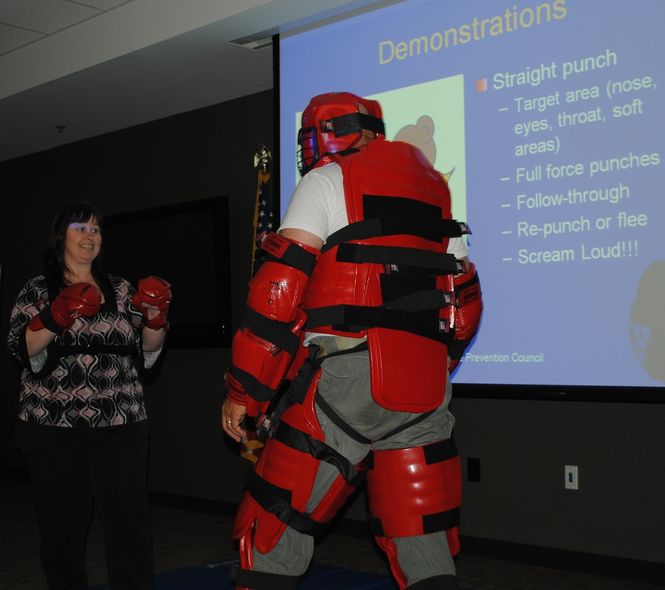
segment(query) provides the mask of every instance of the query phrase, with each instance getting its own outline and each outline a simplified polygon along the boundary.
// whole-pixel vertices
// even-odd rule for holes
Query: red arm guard
[[[163,328],[168,329],[169,324],[168,319],[168,311],[172,297],[171,286],[167,281],[156,276],[151,275],[143,279],[139,280],[136,293],[132,297],[131,301],[134,308],[143,314],[143,324],[149,328],[156,330]],[[159,314],[149,320],[146,314],[145,305],[156,306],[159,310]]]
[[[27,327],[32,331],[37,331],[46,328],[55,333],[60,334],[72,326],[77,318],[81,316],[93,316],[99,311],[102,301],[101,293],[97,287],[88,283],[76,283],[62,289],[50,306],[32,318]]]
[[[451,359],[449,370],[453,371],[459,362],[466,348],[475,335],[478,329],[483,309],[482,294],[478,275],[474,264],[470,263],[468,270],[464,273],[454,278],[456,304],[455,327],[455,334],[453,342],[449,345],[448,352]]]
[[[250,282],[246,314],[242,324],[232,340],[231,366],[226,375],[227,395],[234,402],[246,406],[248,415],[253,416],[263,413],[278,389],[300,344],[300,332],[305,320],[305,315],[300,308],[311,272],[318,256],[318,250],[305,244],[293,241],[276,234],[268,234],[261,247],[269,256]]]

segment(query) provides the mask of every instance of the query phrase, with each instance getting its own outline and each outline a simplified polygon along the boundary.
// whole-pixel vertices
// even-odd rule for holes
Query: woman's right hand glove
[[[136,291],[131,300],[133,307],[142,313],[143,317],[143,324],[149,328],[155,330],[163,329],[169,330],[168,310],[172,299],[171,285],[166,280],[153,275],[147,277],[139,280]]]
[[[76,283],[62,289],[51,305],[32,318],[27,327],[32,331],[38,331],[45,328],[59,335],[72,326],[79,316],[93,317],[100,309],[102,302],[102,295],[97,287],[88,283]]]

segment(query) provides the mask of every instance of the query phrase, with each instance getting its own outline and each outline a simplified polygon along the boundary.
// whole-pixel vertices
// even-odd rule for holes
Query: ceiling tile
[[[6,25],[0,23],[0,55],[1,55],[43,37],[43,34],[19,28]]]
[[[79,4],[86,6],[93,7],[104,11],[112,9],[122,5],[130,3],[136,0],[72,0]]]
[[[76,24],[101,13],[98,9],[62,0],[0,0],[0,22],[38,32],[50,34]]]

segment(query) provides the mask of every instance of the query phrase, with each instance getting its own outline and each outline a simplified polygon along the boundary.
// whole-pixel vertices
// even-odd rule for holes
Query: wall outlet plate
[[[564,465],[564,472],[565,478],[564,485],[565,489],[574,490],[579,490],[579,469],[577,465]]]

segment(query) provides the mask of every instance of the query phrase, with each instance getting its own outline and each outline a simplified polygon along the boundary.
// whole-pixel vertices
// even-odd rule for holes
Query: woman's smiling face
[[[66,234],[64,258],[67,266],[73,265],[91,264],[100,252],[102,240],[100,228],[95,218],[93,216],[85,222],[74,222],[69,224]]]

